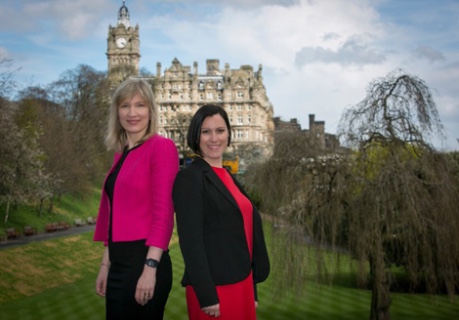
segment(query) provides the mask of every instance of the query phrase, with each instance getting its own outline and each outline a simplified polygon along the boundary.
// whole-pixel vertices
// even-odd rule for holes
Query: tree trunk
[[[378,261],[379,259],[374,260],[370,258],[370,271],[372,278],[372,292],[371,305],[370,320],[390,320],[390,307],[391,303],[390,292],[390,277],[389,273],[385,270],[385,266],[383,261]]]
[[[50,201],[48,211],[48,213],[51,213],[53,209],[54,201],[54,196],[52,196],[49,201]]]
[[[44,198],[42,198],[40,200],[39,211],[39,215],[40,219],[42,217],[43,207]]]
[[[10,199],[8,196],[7,201],[5,216],[4,223],[6,224],[8,222],[9,214],[10,203]]]

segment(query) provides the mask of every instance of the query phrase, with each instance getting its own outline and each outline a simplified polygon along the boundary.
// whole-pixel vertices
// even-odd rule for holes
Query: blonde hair
[[[157,109],[153,92],[150,85],[146,81],[138,79],[127,79],[118,86],[113,96],[109,111],[109,115],[107,133],[105,140],[105,144],[109,150],[113,150],[117,152],[122,152],[127,143],[127,136],[125,130],[121,125],[118,116],[118,109],[120,104],[127,99],[132,98],[135,94],[139,93],[145,101],[149,108],[149,113],[150,117],[148,126],[145,134],[138,143],[139,144],[143,142],[152,136],[157,133],[158,128],[157,119],[158,121]]]

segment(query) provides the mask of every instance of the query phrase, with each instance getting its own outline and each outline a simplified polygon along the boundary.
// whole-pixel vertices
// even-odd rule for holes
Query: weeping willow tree
[[[396,280],[393,270],[402,270],[409,284],[408,290],[423,290],[428,293],[446,292],[452,296],[458,292],[459,284],[459,242],[454,240],[459,232],[459,209],[457,202],[459,191],[458,164],[446,155],[436,151],[431,142],[434,137],[442,137],[442,127],[436,107],[428,87],[421,79],[397,70],[384,78],[376,80],[369,85],[366,98],[357,105],[344,111],[340,122],[339,135],[342,139],[342,149],[326,153],[311,145],[312,137],[292,138],[276,141],[277,147],[272,158],[256,172],[250,181],[259,189],[265,210],[274,213],[285,222],[289,230],[281,248],[274,254],[283,256],[273,260],[283,264],[278,270],[287,270],[283,276],[288,284],[298,283],[298,277],[304,277],[303,257],[295,255],[304,238],[308,238],[315,252],[318,276],[328,275],[323,252],[343,247],[358,264],[358,283],[368,285],[372,291],[370,319],[390,319],[391,290]]]

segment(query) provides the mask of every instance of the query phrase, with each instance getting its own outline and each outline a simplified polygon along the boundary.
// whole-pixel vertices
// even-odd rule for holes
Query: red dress
[[[229,320],[256,320],[254,292],[252,272],[248,277],[240,282],[232,284],[218,286],[216,287],[220,305],[220,318],[210,317],[202,311],[195,293],[191,285],[186,286],[186,295],[189,320],[206,320],[210,319]],[[224,168],[211,167],[226,186],[237,202],[242,214],[244,223],[244,227],[250,254],[252,256],[253,220],[252,215],[253,210],[251,202],[243,195],[235,184],[227,170]]]

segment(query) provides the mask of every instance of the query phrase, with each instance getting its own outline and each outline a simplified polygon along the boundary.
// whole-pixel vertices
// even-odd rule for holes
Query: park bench
[[[48,232],[54,232],[58,230],[58,224],[55,222],[51,222],[53,223],[47,223],[45,227],[45,231]]]
[[[37,229],[31,226],[25,226],[23,231],[25,236],[27,236],[36,235],[37,233]]]
[[[6,238],[9,239],[15,239],[19,237],[19,235],[16,230],[15,228],[7,228],[6,231]]]
[[[60,221],[58,225],[58,228],[61,230],[66,230],[70,228],[70,225],[65,221]]]

